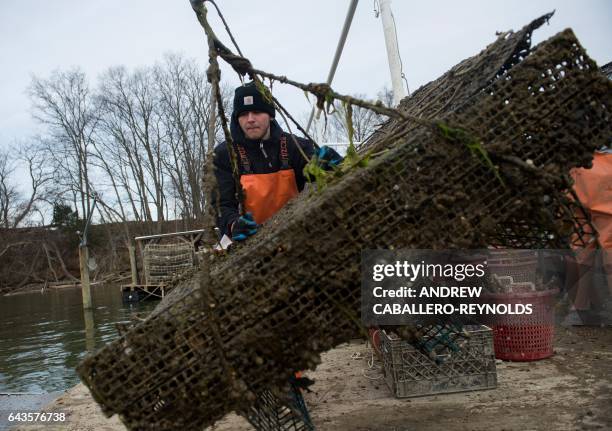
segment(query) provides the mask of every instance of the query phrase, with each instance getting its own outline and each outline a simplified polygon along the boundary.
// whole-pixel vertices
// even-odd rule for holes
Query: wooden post
[[[141,280],[139,276],[138,278],[139,282],[141,282],[146,285],[147,283],[146,276],[147,272],[145,260],[144,250],[144,246],[142,242],[143,241],[136,241],[135,246],[136,244],[136,251],[139,257],[140,257],[140,261],[142,264],[143,271],[144,273]]]
[[[85,310],[92,309],[92,302],[90,286],[89,270],[88,265],[89,258],[88,251],[88,247],[81,245],[79,248],[79,257],[81,280],[81,284],[83,303],[83,307]]]
[[[137,267],[136,254],[134,245],[130,243],[129,248],[128,246],[129,252],[130,263],[131,269],[131,275],[132,285],[135,286],[138,284],[138,271]]]
[[[84,309],[84,321],[85,325],[86,345],[86,349],[89,353],[93,353],[95,350],[95,325],[94,320],[93,311],[90,307],[89,309]]]

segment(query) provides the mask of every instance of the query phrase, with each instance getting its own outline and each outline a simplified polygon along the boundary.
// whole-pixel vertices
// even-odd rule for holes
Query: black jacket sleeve
[[[214,171],[217,182],[217,190],[212,202],[216,202],[218,198],[219,212],[219,216],[217,220],[217,225],[221,232],[221,236],[229,232],[229,225],[235,221],[239,216],[239,203],[236,197],[236,192],[235,181],[233,176],[227,144],[224,142],[216,147],[214,151]]]

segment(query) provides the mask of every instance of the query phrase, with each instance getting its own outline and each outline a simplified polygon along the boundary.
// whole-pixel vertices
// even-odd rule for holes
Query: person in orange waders
[[[592,169],[581,168],[572,170],[571,174],[574,181],[574,189],[583,206],[589,211],[592,223],[598,233],[598,240],[602,248],[596,251],[594,245],[581,249],[575,249],[575,263],[569,267],[571,275],[568,285],[568,292],[574,309],[579,315],[581,322],[576,320],[573,324],[612,324],[612,302],[610,298],[612,294],[612,149],[603,149],[594,153]],[[600,269],[604,272],[601,277],[596,277],[595,271]],[[607,284],[607,291],[605,286],[598,285],[602,283]]]
[[[304,188],[306,180],[303,170],[307,162],[296,145],[296,141],[309,160],[315,154],[321,166],[325,169],[330,169],[342,161],[341,156],[330,147],[324,146],[315,151],[314,143],[308,140],[292,136],[284,132],[275,120],[275,107],[264,98],[253,82],[236,88],[230,127],[235,153],[238,158],[240,181],[244,195],[244,212],[236,197],[236,185],[232,171],[227,143],[222,143],[215,148],[214,165],[218,187],[220,216],[217,223],[222,236],[226,235],[234,241],[243,241],[257,232],[258,227],[271,217]]]
[[[303,171],[307,161],[296,146],[296,142],[308,158],[315,156],[322,169],[332,169],[342,161],[342,157],[334,150],[326,145],[315,150],[314,142],[286,134],[275,120],[275,107],[262,96],[255,83],[251,82],[235,89],[230,129],[235,153],[238,159],[240,182],[244,195],[244,208],[241,208],[236,196],[236,183],[232,171],[227,141],[215,147],[214,160],[214,169],[218,185],[218,194],[220,214],[217,223],[222,237],[227,236],[233,241],[245,241],[251,236],[257,233],[258,227],[271,217],[304,188],[306,181]],[[298,388],[306,388],[314,382],[297,372],[290,380],[291,391],[290,398],[299,395]],[[308,413],[304,411],[305,417],[301,419],[310,424]]]

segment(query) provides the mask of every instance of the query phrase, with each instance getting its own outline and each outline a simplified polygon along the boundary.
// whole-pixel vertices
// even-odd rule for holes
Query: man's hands
[[[308,163],[304,166],[303,171],[306,180],[312,183],[316,183],[317,190],[321,190],[326,187],[328,179],[328,175],[334,176],[343,174],[341,173],[342,168],[341,164],[344,159],[332,148],[328,146],[322,146],[317,150]]]
[[[339,165],[343,160],[342,156],[341,156],[332,148],[328,146],[321,146],[315,155],[318,166],[325,170],[331,170]]]
[[[258,226],[256,222],[255,222],[251,213],[247,212],[244,216],[241,216],[234,221],[231,226],[231,231],[232,241],[243,241],[247,239],[247,237],[251,236],[257,233]]]

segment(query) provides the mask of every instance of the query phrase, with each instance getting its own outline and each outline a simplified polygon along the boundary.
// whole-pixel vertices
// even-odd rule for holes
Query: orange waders
[[[574,180],[574,189],[581,202],[590,214],[592,223],[598,233],[598,238],[601,248],[603,269],[606,275],[609,292],[612,294],[612,153],[595,152],[592,169],[573,169],[571,173]],[[578,281],[574,298],[574,304],[577,310],[589,309],[592,304],[593,300],[600,300],[592,290],[592,277],[593,267],[596,263],[594,247],[591,246],[581,250],[575,250],[578,270]]]
[[[252,213],[257,224],[262,224],[271,217],[278,211],[290,200],[298,195],[298,191],[294,171],[289,165],[287,145],[287,138],[281,135],[280,142],[280,152],[281,168],[278,172],[263,174],[256,174],[252,173],[250,163],[243,146],[238,143],[237,147],[243,169],[245,173],[241,175],[240,182],[244,191],[245,198],[244,203],[246,211]]]
[[[240,181],[245,194],[244,202],[245,210],[252,213],[257,224],[262,224],[277,212],[290,200],[298,195],[298,191],[295,177],[295,173],[293,169],[289,167],[288,159],[287,140],[285,136],[281,136],[280,141],[280,152],[281,168],[278,172],[263,174],[253,174],[250,165],[245,149],[242,145],[238,144],[238,151],[245,174],[241,174]],[[301,378],[302,374],[299,371],[294,374],[297,379]]]

